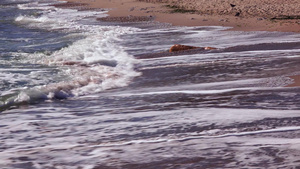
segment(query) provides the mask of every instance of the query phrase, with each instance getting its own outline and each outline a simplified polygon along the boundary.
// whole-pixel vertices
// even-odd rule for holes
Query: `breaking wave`
[[[134,64],[138,62],[132,56],[125,52],[122,46],[118,46],[116,42],[120,41],[120,36],[126,34],[132,33],[139,30],[136,28],[114,26],[102,26],[95,23],[91,24],[85,24],[82,20],[93,17],[96,22],[96,18],[106,16],[105,12],[101,11],[79,11],[75,9],[60,9],[48,5],[36,3],[18,5],[18,9],[38,9],[35,15],[20,15],[15,19],[15,23],[27,28],[36,29],[41,29],[47,31],[61,31],[81,38],[66,47],[56,51],[28,53],[20,53],[22,63],[31,63],[48,66],[53,66],[59,69],[61,73],[65,75],[63,79],[54,83],[47,83],[45,80],[45,84],[19,90],[14,89],[3,92],[0,96],[0,108],[20,103],[36,101],[42,99],[64,98],[72,96],[77,96],[89,94],[113,88],[126,86],[132,79],[141,74],[133,70]],[[55,79],[56,74],[51,74]]]

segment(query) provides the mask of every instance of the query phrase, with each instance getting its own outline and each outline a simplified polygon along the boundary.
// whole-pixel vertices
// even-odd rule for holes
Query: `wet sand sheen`
[[[291,84],[286,86],[287,87],[300,87],[300,75],[294,75],[296,76],[291,76],[289,77],[295,81]]]

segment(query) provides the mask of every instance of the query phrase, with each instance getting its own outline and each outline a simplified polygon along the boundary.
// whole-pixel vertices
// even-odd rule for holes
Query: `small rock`
[[[173,45],[169,50],[169,52],[183,51],[185,50],[196,49],[200,47],[189,46],[177,44]]]
[[[237,5],[231,4],[230,5],[232,8],[236,6]]]
[[[176,44],[172,46],[169,50],[169,52],[174,52],[187,50],[196,49],[209,50],[213,50],[218,48],[210,47],[199,47],[191,46]]]
[[[191,18],[191,20],[195,20],[195,18]]]
[[[238,17],[239,15],[240,17],[240,14],[242,13],[238,12],[234,15]]]

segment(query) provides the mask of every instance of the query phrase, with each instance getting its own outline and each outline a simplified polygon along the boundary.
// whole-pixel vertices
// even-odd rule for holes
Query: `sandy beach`
[[[246,31],[270,31],[293,32],[300,32],[300,1],[296,0],[282,1],[284,0],[245,0],[241,1],[235,0],[225,1],[189,0],[184,1],[172,0],[96,0],[92,1],[72,0],[67,0],[70,2],[80,3],[78,4],[86,3],[91,8],[104,8],[111,9],[108,16],[113,17],[142,16],[154,17],[156,21],[170,23],[176,26],[220,26],[233,27],[229,30]]]

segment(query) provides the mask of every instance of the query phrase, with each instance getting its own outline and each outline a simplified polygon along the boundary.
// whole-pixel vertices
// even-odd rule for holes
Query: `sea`
[[[59,8],[52,5],[62,2],[51,0],[0,0],[0,169],[165,169],[244,168],[295,169],[300,167],[300,87],[290,86],[294,81],[290,76],[300,75],[300,34],[296,33],[259,31],[255,32],[231,31],[228,27],[214,26],[191,27],[177,26],[152,21],[142,22],[107,22],[97,19],[108,16],[106,9]],[[168,53],[168,49],[175,44],[179,44],[203,47],[210,46],[218,49],[208,51],[194,50],[183,52]]]

